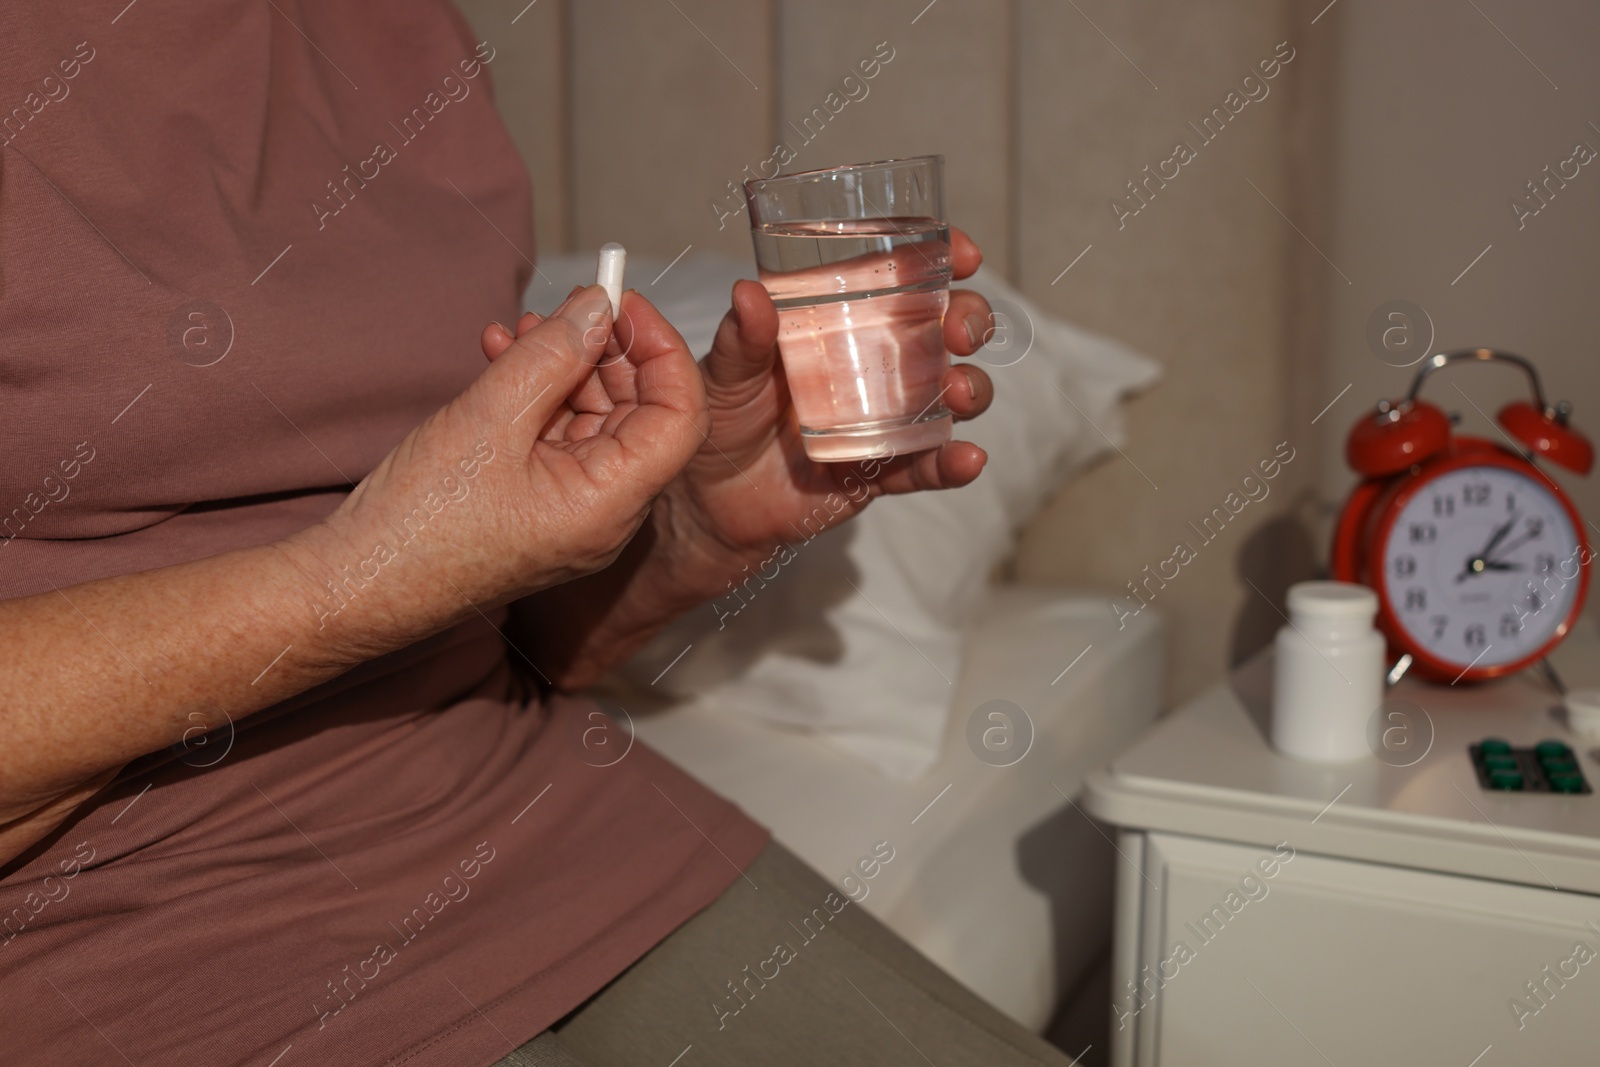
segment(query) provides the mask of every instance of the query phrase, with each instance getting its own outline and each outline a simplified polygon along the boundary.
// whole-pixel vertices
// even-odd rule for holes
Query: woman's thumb
[[[711,351],[704,362],[711,386],[732,387],[769,373],[775,358],[778,327],[777,309],[763,286],[754,281],[742,280],[735,284],[732,293],[732,307],[719,326]]]

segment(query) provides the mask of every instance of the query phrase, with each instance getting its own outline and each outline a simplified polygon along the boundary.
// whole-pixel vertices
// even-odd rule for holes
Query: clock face
[[[1497,466],[1482,465],[1449,470],[1417,486],[1392,523],[1379,553],[1382,563],[1381,583],[1390,611],[1410,643],[1456,669],[1496,667],[1526,659],[1552,640],[1568,619],[1582,587],[1580,541],[1564,506],[1545,484],[1531,476]]]

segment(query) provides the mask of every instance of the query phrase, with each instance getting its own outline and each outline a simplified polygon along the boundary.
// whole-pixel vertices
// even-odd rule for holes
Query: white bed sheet
[[[707,711],[690,703],[661,707],[639,693],[614,693],[634,718],[638,736],[771,828],[775,837],[837,884],[882,840],[894,848],[894,857],[867,886],[861,905],[984,998],[1032,1029],[1043,1030],[1061,997],[1072,990],[1110,940],[1113,847],[1072,803],[1086,772],[1106,763],[1156,717],[1161,701],[1163,642],[1160,619],[1146,611],[1119,632],[1105,595],[1030,584],[994,587],[968,636],[952,719],[938,763],[916,782],[894,782],[822,741],[751,718]],[[995,698],[1012,701],[1026,710],[1034,726],[1034,745],[1020,761],[1009,767],[990,766],[975,757],[966,740],[969,713]]]

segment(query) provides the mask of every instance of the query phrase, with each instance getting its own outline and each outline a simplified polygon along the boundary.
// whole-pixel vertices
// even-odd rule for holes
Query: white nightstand
[[[1389,694],[1424,709],[1434,726],[1432,749],[1412,767],[1394,767],[1374,758],[1341,765],[1314,765],[1279,756],[1265,741],[1271,665],[1269,653],[1155,727],[1108,769],[1088,777],[1084,807],[1099,820],[1120,828],[1113,990],[1113,1064],[1121,1066],[1446,1064],[1455,1067],[1600,1062],[1600,795],[1494,794],[1480,788],[1466,746],[1491,735],[1522,747],[1550,737],[1572,744],[1589,785],[1600,791],[1600,750],[1567,731],[1558,698],[1536,672],[1468,689],[1404,681]],[[1600,632],[1586,619],[1552,658],[1569,687],[1600,686]]]

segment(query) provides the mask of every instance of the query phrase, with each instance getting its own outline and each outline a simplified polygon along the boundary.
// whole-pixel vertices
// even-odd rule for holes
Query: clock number
[[[1436,517],[1448,518],[1454,516],[1454,498],[1450,496],[1434,496],[1432,500],[1433,512]]]
[[[1503,638],[1513,637],[1522,630],[1522,623],[1516,614],[1508,613],[1502,615],[1500,620],[1499,635]]]
[[[1449,621],[1448,617],[1443,615],[1436,615],[1431,617],[1431,622],[1434,627],[1433,638],[1435,640],[1442,638],[1447,629]]]
[[[1411,588],[1406,590],[1403,611],[1417,611],[1426,610],[1427,604],[1426,591],[1421,588]]]
[[[1482,647],[1486,642],[1486,632],[1484,626],[1480,624],[1471,624],[1465,628],[1463,635],[1464,641],[1468,647]]]
[[[1487,483],[1470,483],[1463,486],[1463,504],[1470,506],[1482,506],[1488,504],[1491,496],[1491,486]]]
[[[1398,577],[1411,577],[1416,571],[1416,562],[1414,556],[1402,555],[1395,558],[1394,563],[1394,571]]]
[[[1412,523],[1409,527],[1409,539],[1412,544],[1431,544],[1437,539],[1437,530],[1434,523],[1423,523]],[[1436,505],[1440,498],[1435,498]]]
[[[1516,502],[1515,494],[1511,492],[1506,492],[1506,512],[1511,513],[1516,510]]]
[[[1544,524],[1542,519],[1537,517],[1531,517],[1526,521],[1524,539],[1531,540],[1539,539],[1542,534]]]
[[[1542,610],[1544,603],[1537,590],[1530,590],[1527,594],[1526,601],[1530,609],[1530,613],[1536,613]]]
[[[1548,553],[1538,553],[1535,557],[1535,561],[1534,570],[1539,573],[1549,573],[1555,571],[1556,560],[1555,555]]]

